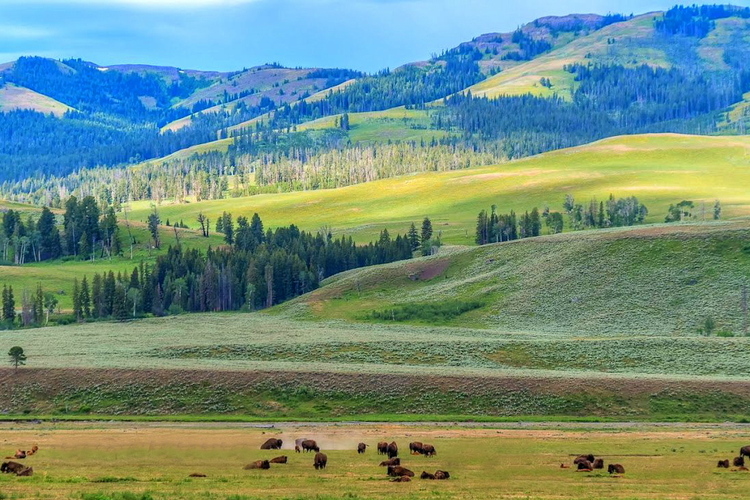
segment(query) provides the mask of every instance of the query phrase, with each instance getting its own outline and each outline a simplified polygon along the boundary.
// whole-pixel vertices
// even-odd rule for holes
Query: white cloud
[[[0,24],[0,39],[9,40],[27,40],[45,38],[52,36],[55,33],[48,29],[32,27],[30,26],[16,25]]]

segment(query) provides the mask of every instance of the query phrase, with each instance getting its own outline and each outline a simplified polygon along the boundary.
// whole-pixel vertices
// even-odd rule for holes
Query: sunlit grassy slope
[[[708,215],[716,198],[722,202],[725,217],[750,216],[750,137],[704,137],[673,135],[643,135],[612,138],[588,145],[494,166],[442,173],[423,173],[337,189],[265,195],[178,205],[164,205],[159,208],[163,218],[180,220],[197,229],[196,215],[201,211],[213,220],[226,210],[236,216],[258,213],[268,228],[294,223],[307,230],[316,230],[325,224],[330,225],[336,234],[350,234],[360,241],[371,241],[384,227],[393,232],[405,232],[411,222],[418,223],[428,215],[445,243],[473,244],[475,219],[479,211],[496,204],[500,212],[531,210],[534,206],[559,211],[566,194],[573,194],[582,204],[594,197],[601,200],[612,194],[618,197],[635,195],[648,206],[650,213],[648,222],[661,222],[669,205],[687,199],[696,201],[698,213],[704,201]],[[134,215],[143,220],[150,208],[147,203],[134,205]]]
[[[17,86],[12,84],[0,85],[0,112],[7,112],[19,110],[30,110],[53,115],[60,117],[74,108],[72,108],[54,99],[26,88]]]

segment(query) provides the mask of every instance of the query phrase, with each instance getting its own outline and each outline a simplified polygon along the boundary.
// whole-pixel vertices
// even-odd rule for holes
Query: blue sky
[[[370,71],[418,60],[486,32],[511,30],[538,17],[571,13],[641,13],[669,8],[675,0],[454,0],[0,0],[0,62],[12,60],[21,55],[39,55],[57,58],[79,57],[99,64],[138,63],[227,71],[269,62],[279,62],[288,66],[346,67]],[[735,5],[750,5],[750,0],[734,0]]]

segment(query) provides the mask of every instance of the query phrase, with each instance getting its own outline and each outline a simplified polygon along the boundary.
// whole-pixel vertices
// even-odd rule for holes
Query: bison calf
[[[620,474],[624,474],[625,470],[623,466],[619,464],[610,464],[608,467],[608,473],[611,474],[615,473]]]
[[[739,457],[735,457],[733,460],[733,466],[739,467],[745,465],[745,462],[744,457],[740,456]]]
[[[270,469],[270,464],[268,460],[258,460],[247,465],[243,468],[246,470],[257,469]]]
[[[603,459],[600,458],[593,461],[592,466],[593,469],[603,469],[604,467],[604,463]]]
[[[730,467],[730,463],[728,459],[724,460],[719,460],[717,466],[717,468],[728,468]]]
[[[274,458],[269,461],[271,463],[286,464],[288,461],[288,457],[286,456],[280,456]]]
[[[435,478],[436,480],[440,480],[449,479],[450,475],[448,471],[438,470],[437,470],[435,474]]]
[[[427,472],[425,471],[423,471],[420,477],[422,479],[426,479],[433,480],[435,479],[435,475]]]
[[[402,476],[398,477],[391,479],[391,482],[410,482],[411,480],[412,479],[408,476]]]
[[[314,467],[316,470],[321,469],[325,469],[327,464],[327,456],[323,453],[317,452],[314,458]]]

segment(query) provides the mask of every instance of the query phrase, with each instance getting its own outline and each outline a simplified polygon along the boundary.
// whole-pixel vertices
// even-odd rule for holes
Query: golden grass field
[[[58,423],[32,424],[6,423],[0,425],[0,443],[5,453],[37,444],[41,451],[24,461],[35,469],[34,477],[24,478],[0,474],[0,498],[93,499],[299,499],[306,498],[329,499],[429,498],[448,499],[522,498],[529,499],[587,498],[598,499],[722,499],[745,498],[750,484],[750,473],[715,468],[717,460],[736,456],[740,446],[750,443],[750,429],[734,425],[605,424],[587,427],[583,424],[506,424],[499,426],[463,426],[415,424],[364,425],[278,424],[273,429],[231,424]],[[450,471],[451,477],[447,482],[415,479],[409,483],[390,483],[374,447],[380,440],[397,440],[403,465],[418,474],[439,469]],[[575,454],[592,453],[611,463],[623,464],[627,473],[614,478],[605,472],[581,473],[559,467],[561,463],[571,464]],[[297,454],[290,448],[297,437],[314,438],[328,458],[328,467],[320,472],[313,469],[313,453]],[[271,470],[242,470],[246,463],[287,454],[289,464],[273,464]],[[436,445],[437,457],[409,456],[408,442],[421,441]],[[258,448],[270,436],[284,439],[284,449],[263,451]],[[356,444],[361,441],[371,445],[365,454],[357,455]],[[191,473],[207,474],[207,478],[188,478]]]

